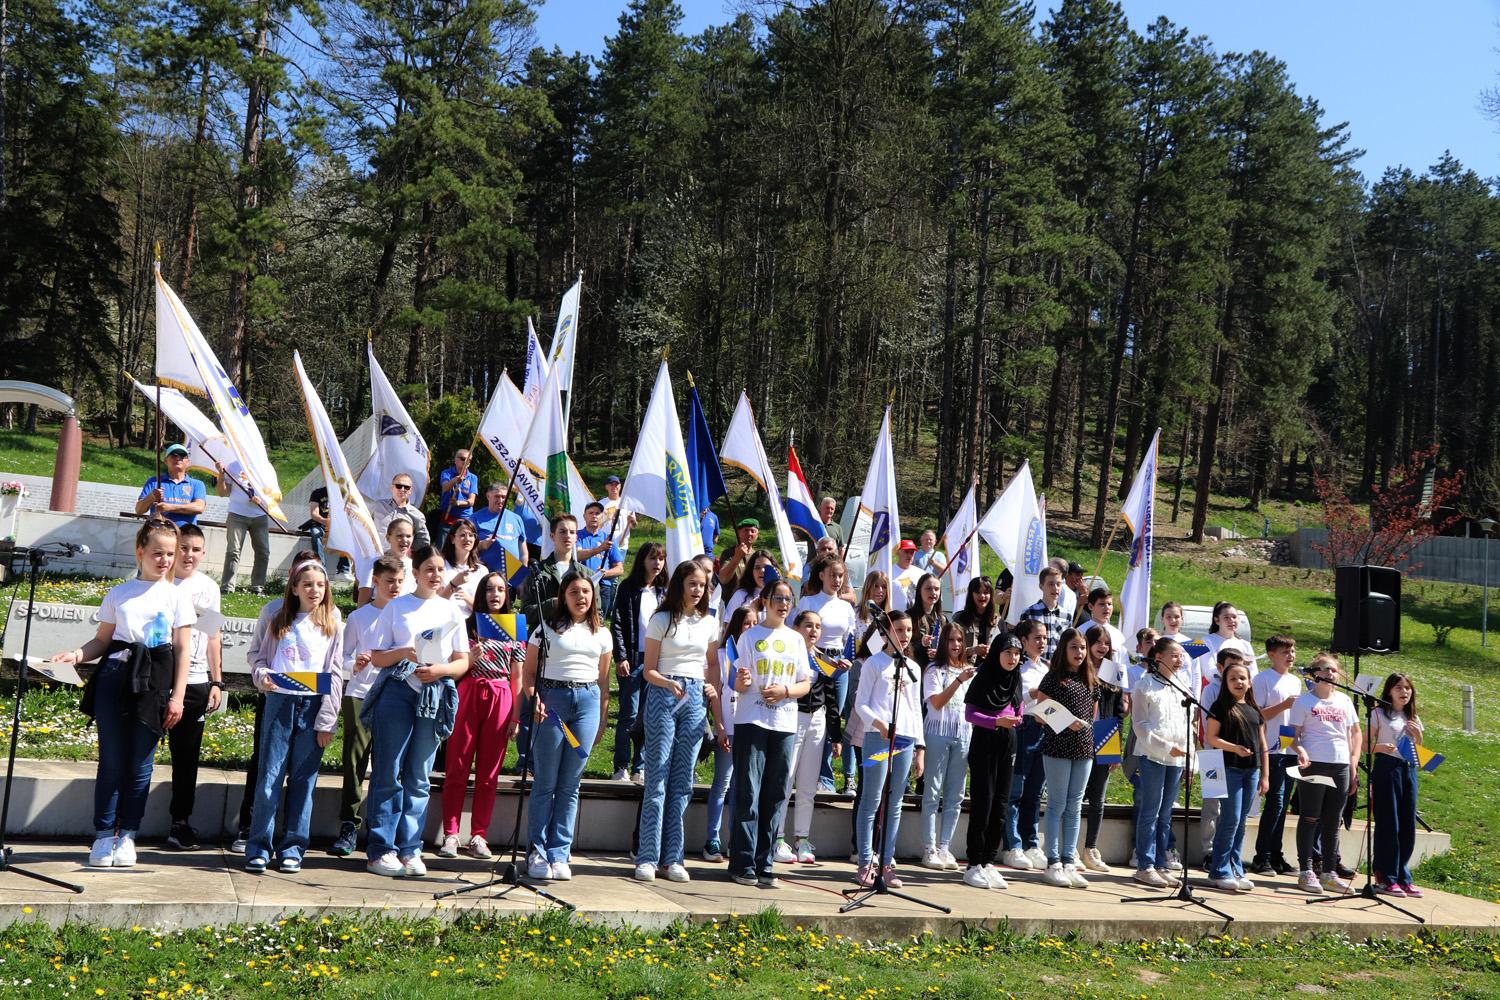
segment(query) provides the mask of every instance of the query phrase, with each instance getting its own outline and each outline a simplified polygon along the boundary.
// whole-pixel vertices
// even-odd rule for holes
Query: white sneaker
[[[656,875],[656,868],[654,864],[648,863],[643,863],[636,866],[634,872],[634,879],[638,881],[647,882],[651,882],[655,881]]]
[[[1167,859],[1166,868],[1168,871],[1177,872],[1183,871],[1183,865],[1179,853],[1174,849],[1169,849],[1167,853]]]
[[[116,839],[114,833],[108,833],[97,836],[90,849],[88,865],[92,867],[114,867],[114,856]]]
[[[795,854],[785,840],[778,840],[775,845],[773,850],[772,859],[774,863],[783,864],[789,864],[795,862],[797,859]]]
[[[983,866],[970,866],[963,875],[963,883],[976,888],[991,889],[993,886]]]
[[[940,846],[938,849],[938,854],[946,870],[953,871],[959,870],[960,866],[958,861],[947,846]]]
[[[537,853],[533,853],[527,864],[527,871],[528,877],[538,880],[546,880],[553,878],[551,867],[546,858]]]
[[[1140,870],[1136,851],[1132,848],[1128,861],[1128,866],[1133,869]]]
[[[1089,871],[1100,873],[1108,873],[1111,869],[1103,860],[1098,848],[1087,848],[1083,853],[1083,865]]]
[[[399,876],[404,873],[404,867],[400,860],[395,852],[388,852],[377,858],[367,861],[367,871],[374,874],[392,877]]]
[[[988,864],[984,866],[984,872],[989,881],[991,888],[999,890],[1004,890],[1008,889],[1008,884],[999,870],[993,864]]]
[[[444,837],[437,852],[438,857],[445,858],[458,858],[458,838],[456,834],[451,834]]]
[[[634,771],[631,776],[631,781],[635,784],[640,785],[644,785],[644,773],[643,769]]]
[[[1169,887],[1176,887],[1182,882],[1182,878],[1178,873],[1168,869],[1157,868],[1155,870],[1160,877],[1166,882]]]
[[[1300,873],[1297,884],[1297,888],[1312,895],[1324,895],[1324,890],[1318,876],[1310,870],[1305,870]]]
[[[810,840],[803,838],[797,842],[796,855],[796,860],[800,863],[809,864],[816,863],[816,855]]]
[[[1255,890],[1255,882],[1245,877],[1241,876],[1236,878],[1240,891],[1249,892]]]
[[[1071,882],[1061,863],[1053,863],[1048,865],[1043,874],[1043,880],[1046,884],[1059,887],[1073,887]]]
[[[1023,871],[1032,870],[1032,865],[1024,852],[1019,849],[1011,849],[1003,853],[1001,857],[1001,864],[1014,869]]]
[[[1219,890],[1234,893],[1240,892],[1240,888],[1238,880],[1234,878],[1215,878],[1211,880],[1211,885]]]
[[[630,774],[627,770],[622,768],[615,771],[612,776],[612,780],[620,782],[629,782],[631,779]]]
[[[408,858],[403,859],[399,859],[403,866],[403,874],[407,877],[421,877],[426,876],[428,872],[420,852]]]
[[[1167,888],[1168,882],[1155,869],[1141,869],[1136,871],[1132,877],[1137,882],[1155,888]]]
[[[1038,847],[1034,847],[1024,852],[1025,856],[1030,864],[1030,868],[1034,870],[1045,870],[1048,866],[1048,861],[1046,856]]]
[[[484,837],[475,834],[471,839],[468,845],[468,849],[472,857],[482,860],[489,860],[493,858],[493,854]]]
[[[1085,877],[1080,873],[1076,864],[1069,863],[1063,866],[1063,871],[1068,880],[1069,885],[1074,888],[1087,888],[1089,883]]]
[[[922,867],[933,870],[946,870],[946,866],[936,848],[928,847],[924,849],[920,863]]]
[[[666,876],[669,881],[680,883],[684,883],[690,881],[690,875],[686,868],[680,863],[673,863],[667,867]]]
[[[564,881],[572,879],[572,875],[570,867],[567,862],[560,862],[551,864],[551,879]]]
[[[115,841],[113,866],[118,867],[133,867],[137,861],[137,854],[135,842],[135,831],[121,831]]]

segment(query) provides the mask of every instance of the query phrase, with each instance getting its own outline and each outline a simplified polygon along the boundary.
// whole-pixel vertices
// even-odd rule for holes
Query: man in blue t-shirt
[[[444,470],[439,477],[441,490],[439,508],[442,517],[437,545],[441,546],[446,538],[449,527],[459,519],[472,519],[478,492],[478,478],[469,469],[471,454],[467,448],[461,448],[455,454],[453,465]]]
[[[187,475],[189,449],[180,443],[172,443],[164,449],[165,472],[160,478],[153,476],[146,481],[135,505],[135,513],[153,516],[164,516],[178,525],[195,524],[206,507],[206,489],[203,483]]]
[[[720,531],[720,522],[713,510],[709,508],[704,511],[700,524],[700,531],[705,554],[712,556]]]
[[[608,526],[603,523],[604,505],[598,501],[591,501],[585,509],[585,527],[578,532],[577,553],[579,561],[593,573],[600,593],[600,611],[606,619],[612,612],[615,594],[619,579],[623,572],[623,556],[619,547],[610,540]]]
[[[506,509],[507,487],[503,481],[493,481],[486,491],[487,506],[475,513],[473,519],[479,540],[477,546],[480,559],[491,571],[504,572],[503,555],[507,553],[524,565],[528,560],[525,541],[525,527],[518,513]]]

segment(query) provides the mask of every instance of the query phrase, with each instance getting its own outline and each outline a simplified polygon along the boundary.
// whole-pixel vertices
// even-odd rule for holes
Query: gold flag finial
[[[691,388],[696,388],[696,384],[693,376],[690,370],[687,370],[686,375],[688,381]]]
[[[161,246],[159,240],[154,243],[154,259],[157,264],[160,264],[161,260]]]

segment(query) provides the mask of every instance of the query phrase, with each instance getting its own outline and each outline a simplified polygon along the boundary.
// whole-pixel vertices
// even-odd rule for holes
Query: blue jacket
[[[415,718],[435,718],[435,731],[440,740],[450,736],[454,728],[458,702],[457,687],[452,678],[445,677],[440,680],[424,685],[420,692]],[[420,664],[404,658],[393,666],[380,671],[361,706],[360,721],[367,729],[374,729],[375,706],[384,694],[387,686],[394,683],[403,683]]]

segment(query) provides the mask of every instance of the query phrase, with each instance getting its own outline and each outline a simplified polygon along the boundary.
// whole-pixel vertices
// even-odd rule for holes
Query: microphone
[[[70,557],[82,555],[86,556],[91,554],[91,549],[87,544],[67,542],[52,543],[62,547]]]

